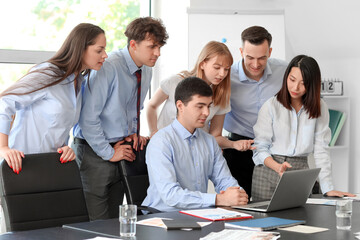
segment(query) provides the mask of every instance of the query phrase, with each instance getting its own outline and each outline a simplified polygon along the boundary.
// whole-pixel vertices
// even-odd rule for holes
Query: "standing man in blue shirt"
[[[265,28],[258,26],[253,26],[246,29],[242,32],[242,46],[240,50],[242,57],[242,61],[235,62],[232,66],[231,71],[231,111],[225,115],[224,127],[229,133],[229,139],[233,141],[248,139],[254,139],[253,127],[256,123],[258,112],[266,100],[275,95],[281,87],[283,78],[287,65],[285,61],[270,58],[272,50],[271,46],[272,36]],[[251,194],[252,177],[254,166],[252,158],[253,152],[250,150],[241,152],[234,149],[224,149],[223,154],[226,159],[232,175],[236,178],[239,184],[243,187],[250,198]]]
[[[126,48],[112,52],[101,70],[92,75],[89,81],[89,88],[85,88],[82,107],[79,122],[74,129],[74,147],[81,174],[89,216],[91,220],[115,217],[118,213],[118,209],[108,209],[113,205],[117,206],[122,203],[124,192],[122,185],[119,195],[113,196],[108,190],[120,181],[118,161],[122,160],[133,161],[138,157],[144,157],[145,146],[148,138],[139,135],[139,111],[143,106],[143,102],[147,94],[152,76],[152,68],[160,55],[160,49],[166,42],[168,35],[161,21],[150,17],[134,19],[127,27],[125,34],[129,40]]]
[[[201,129],[204,125],[209,113],[209,109],[212,102],[212,88],[204,81],[196,77],[189,77],[180,82],[176,88],[175,93],[175,101],[177,109],[177,117],[171,124],[157,132],[151,139],[146,151],[146,161],[148,170],[150,185],[147,192],[147,196],[142,205],[148,206],[163,211],[176,211],[180,209],[187,209],[208,207],[215,206],[227,206],[248,204],[248,197],[244,190],[239,186],[236,180],[232,177],[225,160],[222,155],[221,150],[214,137]],[[209,178],[214,184],[217,194],[207,193],[207,186]]]

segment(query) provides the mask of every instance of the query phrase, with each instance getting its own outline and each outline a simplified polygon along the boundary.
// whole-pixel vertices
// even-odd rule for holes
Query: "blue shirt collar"
[[[243,60],[241,61],[239,61],[239,67],[238,65],[239,71],[239,78],[241,82],[246,82],[244,81],[253,82],[258,82],[252,79],[247,77],[244,70],[243,65]],[[265,67],[264,73],[259,82],[261,82],[265,81],[268,77],[268,76],[272,74],[272,71],[269,62],[267,62],[266,69]]]
[[[143,70],[144,66],[143,66],[140,68],[138,68],[131,56],[128,49],[128,46],[127,46],[124,48],[120,50],[122,51],[125,58],[125,60],[131,74],[136,74],[134,73],[140,69]]]
[[[199,136],[198,135],[198,129],[195,129],[194,133],[192,135],[177,119],[176,117],[175,119],[171,125],[172,127],[175,131],[181,138],[185,140],[185,139],[195,137]]]

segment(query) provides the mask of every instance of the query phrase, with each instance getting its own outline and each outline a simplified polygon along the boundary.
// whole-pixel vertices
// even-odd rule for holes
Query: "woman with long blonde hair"
[[[162,81],[159,88],[149,102],[147,110],[147,117],[150,133],[150,137],[160,129],[170,124],[176,118],[176,111],[174,95],[177,84],[185,78],[192,76],[200,78],[210,85],[213,91],[213,102],[210,108],[210,113],[206,120],[203,130],[214,136],[221,148],[234,148],[241,151],[252,149],[251,145],[254,141],[248,140],[230,141],[226,138],[222,136],[222,131],[225,114],[230,111],[230,95],[231,91],[230,80],[230,70],[233,62],[233,58],[228,48],[225,44],[215,41],[211,41],[205,45],[200,54],[194,67],[191,71],[183,71]],[[157,108],[165,101],[164,105],[158,117],[157,114]]]

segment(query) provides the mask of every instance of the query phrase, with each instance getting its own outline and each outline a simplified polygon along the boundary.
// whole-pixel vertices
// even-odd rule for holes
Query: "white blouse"
[[[330,142],[331,136],[331,131],[329,127],[329,115],[328,108],[325,102],[321,99],[321,117],[314,119],[309,119],[309,115],[302,106],[298,114],[294,109],[288,110],[277,100],[276,96],[269,99],[261,108],[259,112],[257,122],[254,126],[255,142],[256,149],[254,151],[253,160],[256,165],[264,164],[264,160],[271,155],[294,156],[307,156],[313,152],[316,166],[322,169],[319,175],[321,190],[325,193],[334,189],[331,174],[331,163],[329,153],[326,148]]]

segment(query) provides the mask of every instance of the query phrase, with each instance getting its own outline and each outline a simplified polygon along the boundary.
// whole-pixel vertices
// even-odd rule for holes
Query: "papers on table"
[[[146,219],[138,221],[137,222],[138,225],[142,225],[149,226],[165,228],[166,230],[166,225],[163,223],[162,218],[150,218]],[[166,218],[163,219],[171,220],[172,219]]]
[[[169,218],[148,218],[143,220],[137,221],[137,224],[142,225],[155,227],[159,227],[167,229],[167,228],[162,219],[167,220],[173,220]],[[202,227],[206,226],[210,224],[212,223],[210,222],[196,222]]]
[[[114,238],[107,237],[103,237],[97,236],[98,237],[87,239],[88,240],[114,240]]]
[[[219,232],[212,232],[206,236],[202,238],[199,239],[202,240],[219,240],[217,239],[226,240],[240,239],[245,240],[262,239],[275,240],[277,239],[281,236],[277,233],[271,232],[261,232],[242,230],[237,230],[225,229]]]
[[[345,197],[336,199],[318,198],[308,198],[306,204],[312,204],[329,205],[336,205],[336,201],[342,199],[351,199],[355,201],[360,201],[360,194],[356,194],[356,196],[354,197]]]
[[[196,217],[212,221],[227,220],[233,220],[240,219],[253,218],[253,216],[249,214],[243,213],[236,211],[227,210],[222,208],[215,208],[211,209],[203,209],[187,210],[183,210],[179,212],[181,213]]]
[[[299,225],[290,227],[282,228],[277,229],[279,230],[289,231],[301,233],[306,233],[308,234],[321,232],[329,230],[328,228],[324,228],[311,226],[303,225]]]
[[[307,202],[305,203],[308,204],[313,204],[328,205],[334,205],[335,207],[336,203],[336,200],[334,199],[322,199],[312,198],[308,198]]]
[[[344,197],[344,199],[351,199],[355,201],[360,201],[360,194],[359,193],[354,195],[357,195],[354,197]]]

